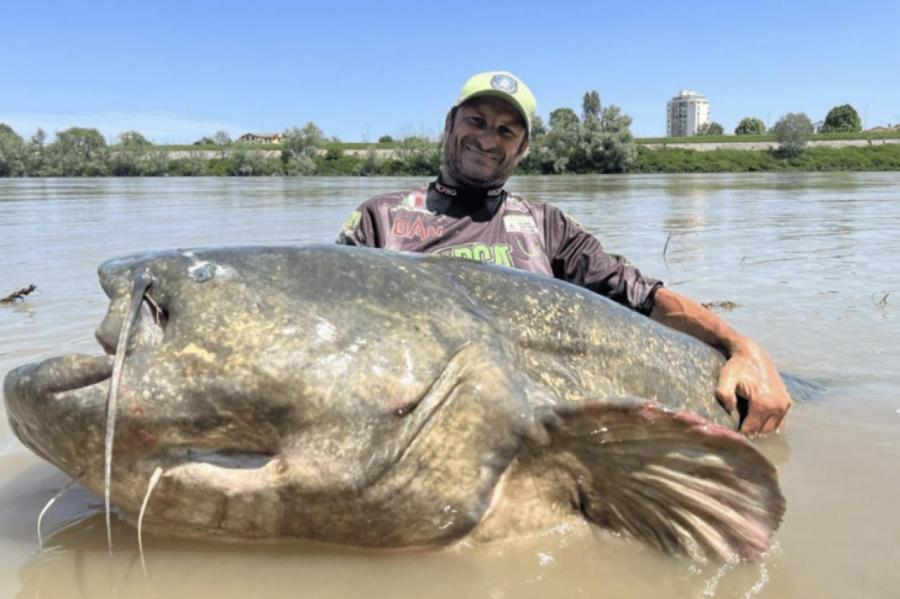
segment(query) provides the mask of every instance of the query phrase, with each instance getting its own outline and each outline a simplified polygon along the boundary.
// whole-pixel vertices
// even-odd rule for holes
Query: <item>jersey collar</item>
[[[488,189],[471,189],[451,186],[442,181],[440,176],[428,186],[441,195],[451,200],[467,204],[483,203],[493,199],[501,197],[504,193],[503,185]]]

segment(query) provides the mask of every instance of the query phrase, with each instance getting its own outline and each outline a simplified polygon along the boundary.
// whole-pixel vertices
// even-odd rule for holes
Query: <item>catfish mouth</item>
[[[4,391],[8,403],[18,398],[20,402],[28,397],[33,401],[46,401],[46,395],[78,391],[95,386],[108,380],[112,376],[114,357],[109,355],[98,355],[71,354],[26,365],[10,371],[6,378]],[[10,411],[11,416],[16,412]]]
[[[95,338],[105,355],[69,354],[16,368],[8,373],[5,384],[5,395],[8,399],[14,396],[31,397],[36,400],[51,394],[81,391],[112,379],[117,354],[122,353],[121,361],[134,352],[157,346],[163,339],[168,323],[168,311],[150,296],[149,286],[141,293],[139,306],[130,319],[121,308],[122,299],[131,304],[137,298],[126,298],[113,297],[107,314],[95,332]],[[124,342],[121,353],[118,348]]]

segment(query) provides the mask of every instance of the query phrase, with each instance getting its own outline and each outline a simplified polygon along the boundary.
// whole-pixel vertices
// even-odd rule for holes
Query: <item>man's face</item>
[[[496,97],[482,96],[465,102],[449,115],[445,125],[445,152],[443,174],[448,184],[478,189],[486,189],[500,186],[507,180],[527,149],[526,128],[523,118],[510,104]]]

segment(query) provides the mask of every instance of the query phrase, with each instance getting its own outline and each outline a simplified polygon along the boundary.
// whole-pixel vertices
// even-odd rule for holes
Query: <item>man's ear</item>
[[[521,144],[516,157],[516,164],[526,157],[529,151],[530,147],[528,138],[526,137]]]
[[[445,140],[450,131],[451,133],[454,126],[456,111],[457,113],[457,107],[453,107],[448,112],[445,119],[445,126],[443,134]]]

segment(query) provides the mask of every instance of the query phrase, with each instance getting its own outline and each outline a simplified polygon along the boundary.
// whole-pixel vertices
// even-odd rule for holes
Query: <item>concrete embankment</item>
[[[764,142],[719,142],[697,143],[643,143],[637,142],[637,145],[651,149],[662,149],[671,148],[686,149],[698,151],[731,150],[766,150],[777,149],[779,144],[773,140]],[[873,146],[887,144],[900,144],[900,138],[878,139],[822,140],[808,142],[807,147],[823,147],[838,148],[856,146]],[[205,159],[225,158],[233,149],[222,150],[174,150],[168,152],[168,159],[181,159],[194,157]],[[383,160],[393,158],[397,154],[395,149],[374,149],[376,159]],[[261,152],[265,158],[277,158],[281,156],[281,150],[256,150],[243,146],[242,150]],[[343,150],[344,155],[362,158],[366,156],[369,150],[357,148]],[[325,154],[325,150],[319,150],[320,155]]]
[[[172,150],[167,153],[168,159],[202,158],[206,159],[225,158],[233,151],[238,148],[218,150]],[[241,147],[240,149],[246,151],[260,152],[266,158],[278,158],[282,155],[280,150],[256,150],[251,147]],[[395,150],[391,149],[374,149],[375,155],[377,159],[388,159],[395,156]],[[343,149],[344,155],[353,156],[362,158],[367,155],[368,150],[364,149]],[[324,150],[319,150],[318,154],[323,155],[327,152]]]

